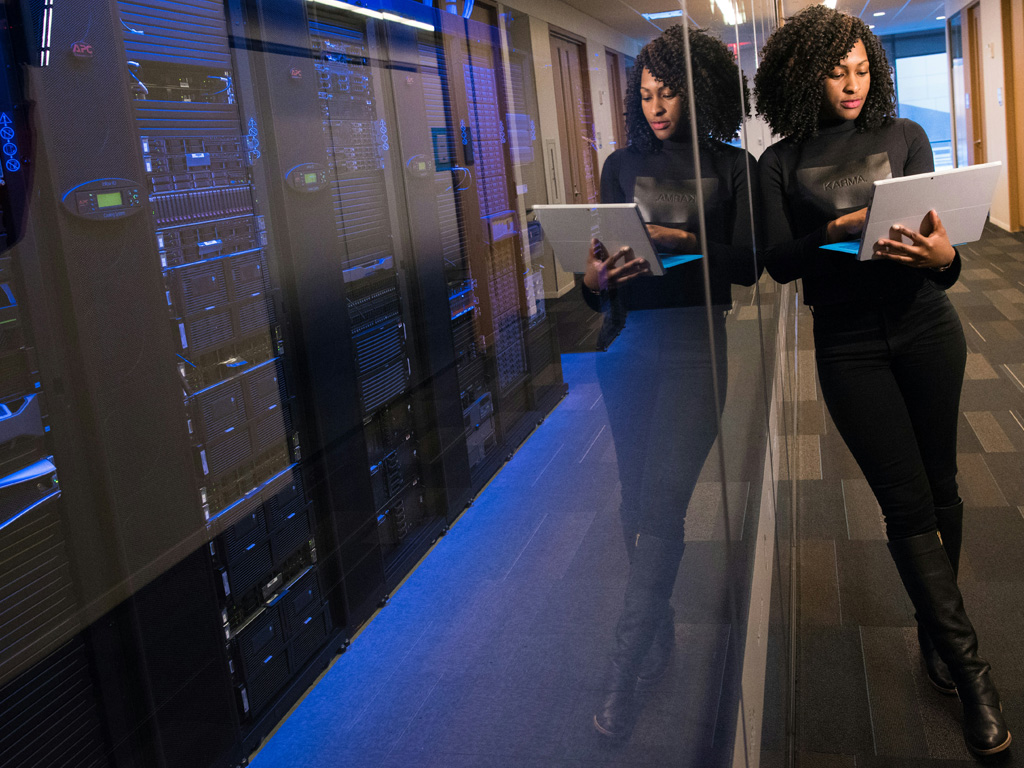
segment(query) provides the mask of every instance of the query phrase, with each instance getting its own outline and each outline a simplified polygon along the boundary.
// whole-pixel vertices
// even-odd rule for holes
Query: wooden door
[[[969,164],[967,116],[965,105],[968,91],[964,59],[965,39],[962,13],[958,12],[947,20],[947,43],[951,80],[952,153],[955,167],[961,167]]]
[[[570,203],[592,203],[598,201],[598,178],[590,91],[583,43],[556,34],[551,34],[551,51],[561,152],[561,172],[564,201]]]
[[[966,45],[964,64],[967,92],[965,98],[966,123],[968,143],[968,158],[970,164],[986,163],[983,74],[982,69],[982,54],[980,4],[976,3],[966,9],[964,36]]]
[[[1024,176],[1021,166],[1024,161],[1024,73],[1021,69],[1024,65],[1024,6],[1017,0],[1003,0],[1002,6],[1004,62],[1008,149],[1007,167],[1010,193],[1011,219],[1011,229],[1015,231],[1024,226]]]

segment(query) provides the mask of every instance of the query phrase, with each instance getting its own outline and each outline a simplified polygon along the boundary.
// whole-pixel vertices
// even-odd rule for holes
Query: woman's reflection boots
[[[649,649],[640,666],[637,676],[638,689],[650,688],[660,681],[668,667],[675,644],[675,611],[669,606],[658,625]]]
[[[903,583],[916,609],[918,617],[948,668],[963,706],[963,731],[968,748],[977,755],[990,755],[1006,749],[1011,740],[1002,712],[998,693],[989,676],[990,666],[977,654],[977,636],[964,608],[961,594],[957,586],[952,568],[938,536],[934,532],[889,542],[889,548]]]
[[[936,518],[942,544],[953,570],[955,579],[958,575],[962,538],[963,516],[963,500],[954,505],[936,508]],[[943,662],[923,625],[918,621],[917,630],[921,652],[929,681],[940,692],[947,695],[956,695],[956,686],[945,663]]]
[[[625,592],[624,605],[616,627],[615,645],[605,686],[603,703],[594,717],[594,724],[599,733],[610,738],[620,739],[628,737],[632,730],[636,714],[636,692],[639,674],[656,635],[670,610],[669,603],[685,543],[641,534],[636,541]]]

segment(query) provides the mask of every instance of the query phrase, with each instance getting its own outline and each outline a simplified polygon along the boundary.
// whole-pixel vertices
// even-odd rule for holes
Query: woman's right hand
[[[832,243],[855,239],[859,237],[865,226],[868,208],[867,207],[841,216],[830,222],[827,227],[827,241]]]
[[[587,288],[594,292],[598,292],[621,285],[642,274],[650,274],[650,266],[645,259],[634,257],[633,250],[628,246],[620,248],[615,254],[609,257],[607,250],[600,240],[592,239],[583,281]]]

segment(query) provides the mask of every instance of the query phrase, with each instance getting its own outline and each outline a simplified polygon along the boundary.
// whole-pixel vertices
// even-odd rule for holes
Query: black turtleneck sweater
[[[754,259],[749,200],[746,151],[716,141],[712,147],[700,147],[699,152],[706,220],[707,247],[713,304],[731,304],[731,284],[752,285],[760,274]],[[696,176],[692,144],[688,142],[664,141],[660,152],[642,153],[631,148],[616,150],[604,163],[601,178],[601,203],[638,203],[644,222],[699,233]],[[639,276],[620,288],[618,298],[631,310],[704,305],[704,281],[701,260],[697,259],[669,269],[661,276]],[[584,288],[584,296],[591,307],[598,309],[600,304],[596,295]],[[751,157],[749,167],[754,173],[755,161]]]
[[[946,289],[956,281],[962,265],[958,253],[951,267],[941,272],[911,267],[889,260],[857,261],[855,255],[820,249],[827,241],[826,228],[829,222],[841,215],[866,207],[870,199],[873,181],[933,171],[933,158],[927,137],[920,125],[905,119],[892,119],[878,129],[858,133],[853,120],[821,126],[818,134],[800,143],[785,138],[767,149],[758,162],[762,202],[761,211],[768,249],[763,257],[766,269],[777,282],[786,283],[799,278],[803,281],[804,304],[815,306],[849,303],[876,303],[912,296],[927,279]]]

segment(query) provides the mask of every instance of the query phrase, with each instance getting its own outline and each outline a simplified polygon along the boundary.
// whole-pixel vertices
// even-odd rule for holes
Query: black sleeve
[[[609,299],[609,291],[595,292],[591,290],[581,281],[580,286],[581,291],[584,301],[589,308],[596,312],[603,312],[607,307]]]
[[[827,227],[823,226],[794,241],[785,193],[785,186],[781,164],[773,147],[769,147],[762,155],[758,165],[758,172],[760,188],[760,212],[764,235],[763,263],[773,279],[780,283],[788,283],[807,274],[820,257],[819,247],[827,243]]]
[[[614,151],[605,161],[602,168],[600,182],[600,202],[604,204],[631,202],[633,200],[627,200],[624,192],[619,184],[621,151]]]
[[[729,283],[747,286],[754,285],[763,270],[755,258],[753,247],[755,240],[750,205],[757,197],[756,160],[746,152],[737,153],[730,169],[730,185],[733,196],[732,206],[733,218],[730,243],[708,242],[708,254],[711,261],[728,279]],[[755,194],[751,198],[751,188]]]
[[[907,146],[907,159],[904,168],[904,175],[912,175],[934,171],[934,162],[930,143],[924,129],[912,120],[903,121],[904,136]]]

